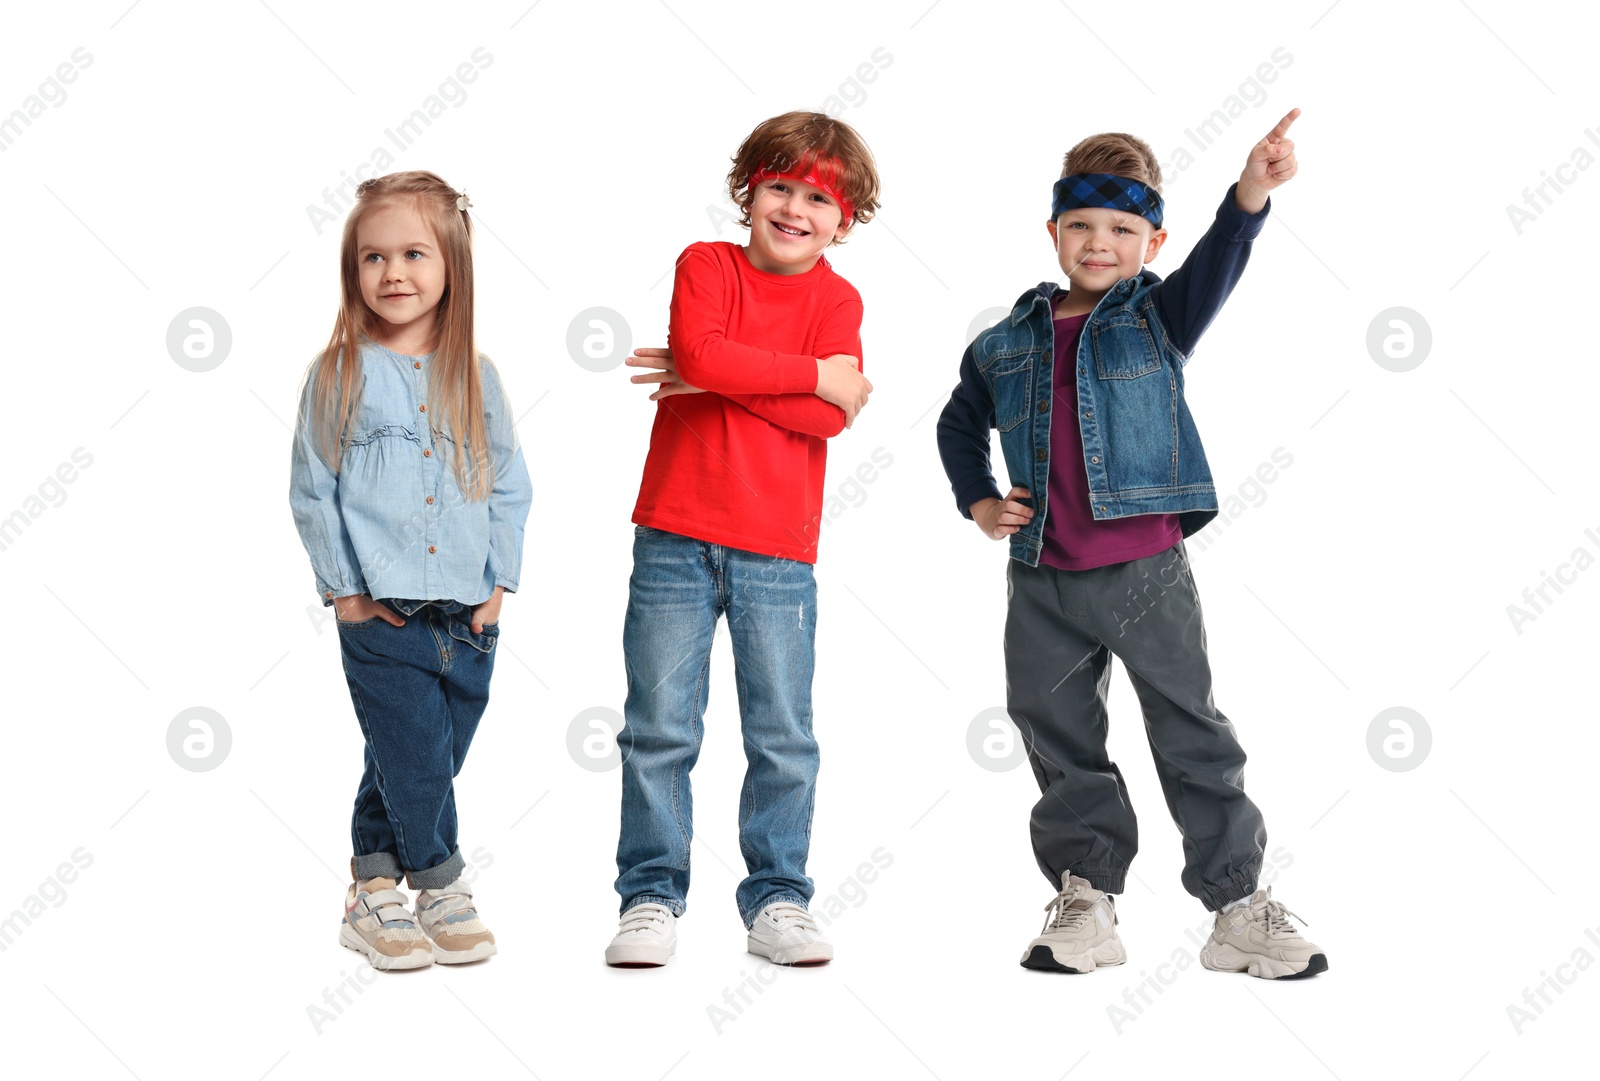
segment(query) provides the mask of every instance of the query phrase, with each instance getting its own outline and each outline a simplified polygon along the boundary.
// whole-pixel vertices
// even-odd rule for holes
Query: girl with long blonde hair
[[[480,960],[497,950],[474,905],[457,839],[454,783],[488,699],[503,594],[516,591],[532,487],[498,373],[475,346],[470,201],[430,171],[405,171],[363,181],[343,230],[340,252],[341,303],[329,344],[306,371],[294,441],[289,502],[324,604],[335,608],[344,670],[366,747],[352,821],[352,874],[339,939],[381,970]],[[414,908],[399,887],[401,876],[418,893]]]

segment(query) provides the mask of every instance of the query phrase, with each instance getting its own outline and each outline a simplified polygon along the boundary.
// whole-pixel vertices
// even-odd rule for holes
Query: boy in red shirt
[[[831,961],[834,950],[806,909],[814,888],[805,871],[819,758],[811,724],[816,562],[827,439],[852,424],[872,388],[860,371],[861,298],[821,254],[878,209],[878,180],[871,154],[852,127],[819,113],[792,112],[758,125],[736,153],[727,183],[750,234],[749,244],[695,243],[677,261],[667,350],[641,349],[627,364],[657,369],[632,381],[663,384],[651,394],[657,410],[635,512],[634,562],[624,634],[628,692],[621,736],[623,794],[616,888],[621,897],[621,926],[605,954],[608,965],[664,965],[676,948],[675,920],[685,909],[693,828],[689,775],[699,751],[716,619],[726,613],[733,647],[747,767],[739,812],[740,846],[749,872],[735,894],[751,952],[785,965]]]

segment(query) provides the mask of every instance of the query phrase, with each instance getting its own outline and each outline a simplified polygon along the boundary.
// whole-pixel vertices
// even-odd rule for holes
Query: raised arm
[[[1263,227],[1270,208],[1270,201],[1256,214],[1246,213],[1236,202],[1237,182],[1228,189],[1210,226],[1179,267],[1154,288],[1157,307],[1172,344],[1187,359],[1239,280],[1248,262],[1252,243]]]
[[[1210,227],[1178,269],[1155,288],[1157,307],[1173,344],[1186,359],[1239,280],[1249,257],[1252,242],[1261,231],[1270,208],[1269,192],[1287,182],[1298,172],[1293,141],[1287,138],[1288,129],[1301,112],[1293,108],[1251,149],[1239,181],[1229,188]]]

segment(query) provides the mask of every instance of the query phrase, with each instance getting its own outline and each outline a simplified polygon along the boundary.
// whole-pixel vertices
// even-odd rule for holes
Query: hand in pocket
[[[397,627],[403,626],[405,621],[388,607],[376,601],[367,594],[360,594],[334,599],[337,621],[347,623],[356,623],[366,621],[376,617]]]

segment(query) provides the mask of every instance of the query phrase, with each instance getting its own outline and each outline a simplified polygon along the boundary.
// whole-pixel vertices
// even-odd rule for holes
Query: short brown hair
[[[729,195],[741,210],[740,224],[747,228],[751,226],[750,209],[753,198],[748,182],[762,168],[784,171],[820,160],[824,165],[831,160],[839,164],[834,180],[854,208],[850,225],[869,222],[879,207],[879,180],[873,156],[857,132],[848,124],[819,112],[793,111],[765,121],[747,136],[732,159],[733,165],[727,177]]]
[[[1161,188],[1161,173],[1159,164],[1150,146],[1141,139],[1127,133],[1100,133],[1083,138],[1064,155],[1061,177],[1076,174],[1104,173],[1137,180],[1160,192]]]

